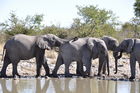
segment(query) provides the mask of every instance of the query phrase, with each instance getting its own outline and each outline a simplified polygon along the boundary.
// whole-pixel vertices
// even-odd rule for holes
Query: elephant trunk
[[[110,73],[109,66],[109,57],[107,55],[106,59],[107,65],[108,77]]]
[[[69,40],[59,38],[59,39],[56,40],[55,46],[59,47],[63,44]]]
[[[122,56],[122,52],[121,51],[119,56],[118,53],[120,52],[113,52],[113,55],[115,59],[115,73],[113,74],[117,74],[118,67],[117,69],[118,65],[117,64],[118,62],[118,58],[119,60]]]
[[[118,70],[117,66],[119,65],[117,65],[118,61],[117,63],[118,59],[116,57],[115,60],[115,73],[113,74],[117,74],[117,70]]]

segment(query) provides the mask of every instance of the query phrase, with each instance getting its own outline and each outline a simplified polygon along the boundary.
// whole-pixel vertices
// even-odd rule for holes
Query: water
[[[135,82],[123,81],[119,81],[103,80],[84,78],[56,78],[44,79],[26,78],[28,79],[22,78],[24,79],[15,79],[17,80],[11,79],[0,79],[0,93],[140,93],[140,82],[136,81]]]

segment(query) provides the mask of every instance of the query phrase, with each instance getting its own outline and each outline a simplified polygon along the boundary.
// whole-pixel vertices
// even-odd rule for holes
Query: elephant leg
[[[18,75],[17,66],[19,61],[12,61],[13,69],[12,74],[14,78],[16,75],[20,77],[19,73]]]
[[[57,72],[61,64],[62,66],[63,62],[64,64],[62,56],[59,54],[57,59],[56,64],[53,71],[52,70],[52,75],[55,76],[57,76]]]
[[[83,62],[81,61],[82,62],[77,61],[77,65],[76,74],[82,76],[84,75],[83,66]]]
[[[47,65],[47,60],[44,56],[43,68],[44,67],[46,74],[47,77],[48,75],[49,77],[50,73],[49,71],[50,71],[49,68],[48,63]]]
[[[36,77],[40,76],[40,72],[41,68],[42,64],[41,66],[42,63],[38,62],[39,60],[36,62]]]
[[[89,62],[86,67],[86,72],[88,76],[90,76],[91,68],[91,62]]]
[[[101,74],[100,75],[101,71],[101,70],[103,66],[104,61],[100,58],[99,57],[99,61],[98,74],[96,75],[100,76]],[[104,66],[105,66],[105,65],[104,64]],[[105,71],[104,70],[104,72],[105,72]]]
[[[7,57],[7,53],[4,58],[3,66],[1,71],[1,75],[2,77],[6,77],[6,71],[7,67],[11,62],[9,58]]]
[[[103,74],[106,74],[106,69],[107,65],[106,62],[103,62]]]
[[[41,66],[44,65],[45,66],[44,62],[44,58],[45,50],[44,49],[40,49],[37,51],[36,58],[36,77],[40,76]]]
[[[83,65],[84,63],[86,67],[86,70],[84,74],[88,75],[89,76],[90,76],[91,68],[91,60],[83,59],[82,63],[83,61]]]
[[[138,61],[139,67],[140,70],[140,61]]]
[[[135,77],[135,72],[136,64],[136,60],[134,56],[130,55],[130,65],[131,73],[131,77],[128,79],[134,79]]]
[[[65,63],[65,77],[70,77],[71,76],[69,72],[69,67],[71,62],[67,60],[68,61],[64,61]]]
[[[103,74],[106,74],[106,67],[107,69],[108,75],[107,73],[108,77],[110,73],[109,66],[109,58],[107,54],[105,57],[103,56],[104,57],[100,56],[99,59],[102,60],[103,64],[102,66],[103,68]]]
[[[76,73],[78,75],[80,75],[80,69],[79,71],[80,67],[78,63],[80,62],[77,62],[77,66]]]

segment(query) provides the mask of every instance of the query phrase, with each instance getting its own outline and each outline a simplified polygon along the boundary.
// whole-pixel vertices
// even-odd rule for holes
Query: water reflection
[[[140,82],[136,82],[120,81],[103,80],[84,78],[59,78],[61,79],[56,78],[52,78],[50,79],[20,79],[16,80],[10,79],[0,79],[0,93],[140,93]]]

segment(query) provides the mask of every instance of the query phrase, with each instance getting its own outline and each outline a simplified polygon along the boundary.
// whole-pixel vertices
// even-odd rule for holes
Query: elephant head
[[[65,42],[69,41],[68,40],[62,39],[56,36],[57,35],[50,34],[46,34],[48,35],[42,35],[37,37],[36,44],[37,44],[39,48],[44,49],[48,49],[49,50],[53,47],[58,47]]]
[[[118,44],[118,40],[112,37],[106,36],[105,35],[102,39],[105,43],[108,49],[108,50],[115,51],[115,50],[117,47],[119,43]]]
[[[124,39],[116,49],[114,53],[114,55],[116,59],[120,59],[122,56],[122,54],[123,52],[130,53],[133,51],[133,48],[135,44],[135,40],[133,39],[125,39],[125,41]],[[116,68],[115,66],[116,70],[115,75],[117,72],[117,61],[116,64]]]
[[[126,39],[122,41],[119,46],[118,46],[116,51],[118,52],[122,52],[131,53],[134,45],[134,39]]]
[[[110,72],[109,71],[109,63],[108,52],[105,42],[103,40],[95,38],[89,38],[87,42],[87,46],[88,46],[92,54],[92,58],[94,59],[98,57],[99,57],[99,65],[98,74],[100,74],[101,70],[101,68],[105,65],[103,64],[107,64],[107,68],[108,74],[108,76]]]

